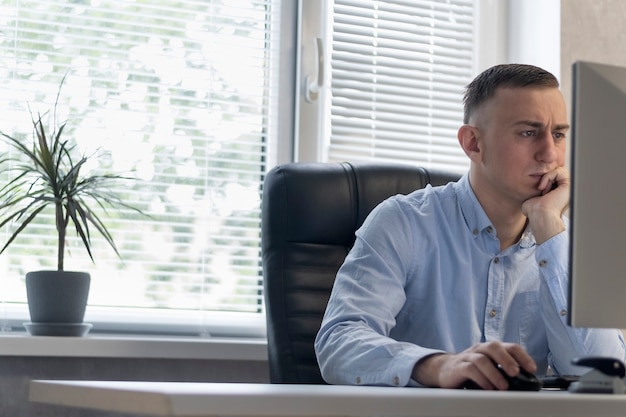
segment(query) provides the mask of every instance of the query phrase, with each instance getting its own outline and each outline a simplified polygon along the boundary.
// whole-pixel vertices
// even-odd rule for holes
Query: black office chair
[[[278,166],[270,171],[265,178],[262,202],[262,253],[270,377],[271,383],[300,383],[319,384],[324,383],[319,370],[313,346],[337,272],[354,242],[356,231],[373,208],[385,199],[396,194],[406,194],[429,184],[440,185],[457,180],[461,175],[400,164],[344,163],[293,163]]]

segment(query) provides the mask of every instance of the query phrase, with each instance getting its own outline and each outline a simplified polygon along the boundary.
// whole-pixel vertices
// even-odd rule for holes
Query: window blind
[[[365,0],[334,0],[333,12],[331,68],[330,133],[328,157],[331,161],[354,160],[372,160],[402,162],[463,172],[468,167],[468,160],[458,145],[456,133],[462,122],[462,98],[464,87],[473,77],[475,40],[474,29],[474,0],[395,0],[391,1]]]
[[[93,276],[87,315],[97,310],[103,322],[132,323],[135,329],[161,328],[167,324],[192,333],[207,333],[208,317],[229,313],[258,322],[262,314],[262,282],[260,262],[260,195],[268,147],[276,146],[272,136],[276,122],[280,8],[277,0],[178,0],[99,0],[68,2],[15,0],[0,4],[1,29],[0,131],[29,140],[32,136],[31,113],[47,113],[45,120],[49,126],[66,121],[65,136],[74,140],[83,154],[94,154],[92,170],[122,174],[137,180],[120,183],[116,191],[127,203],[144,211],[146,217],[130,210],[109,210],[102,214],[123,259],[119,260],[101,236],[92,235],[95,263],[91,263],[78,237],[69,228],[65,270],[86,270]],[[0,298],[5,312],[25,303],[24,274],[31,270],[56,268],[56,241],[52,212],[45,212],[1,257]],[[63,76],[64,80],[54,115],[55,101]],[[6,241],[15,224],[2,233]]]

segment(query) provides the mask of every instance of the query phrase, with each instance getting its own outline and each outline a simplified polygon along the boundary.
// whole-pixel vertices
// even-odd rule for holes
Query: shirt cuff
[[[411,378],[414,367],[421,360],[432,355],[446,352],[441,350],[425,348],[416,345],[411,348],[404,351],[394,358],[389,367],[390,376],[392,383],[389,385],[400,386],[413,386],[422,387],[424,386]]]
[[[552,278],[561,279],[565,278],[566,282],[569,272],[569,233],[564,231],[547,240],[543,244],[538,245],[535,254],[535,258],[538,264],[541,275],[548,280]]]

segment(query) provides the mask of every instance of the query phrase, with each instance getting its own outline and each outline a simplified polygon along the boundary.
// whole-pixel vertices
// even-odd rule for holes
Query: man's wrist
[[[412,379],[423,386],[432,387],[439,387],[439,370],[443,361],[448,354],[443,352],[431,354],[420,359],[415,365],[411,375]]]
[[[552,215],[550,216],[540,216],[536,218],[529,219],[529,225],[537,244],[540,245],[554,236],[566,230],[565,225],[562,220],[561,216]]]

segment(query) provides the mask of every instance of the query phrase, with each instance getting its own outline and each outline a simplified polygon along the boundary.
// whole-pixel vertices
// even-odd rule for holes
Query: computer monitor
[[[573,66],[573,90],[571,158],[571,185],[570,217],[571,223],[570,254],[569,324],[578,327],[589,327],[626,329],[626,68],[587,62],[576,62]]]

